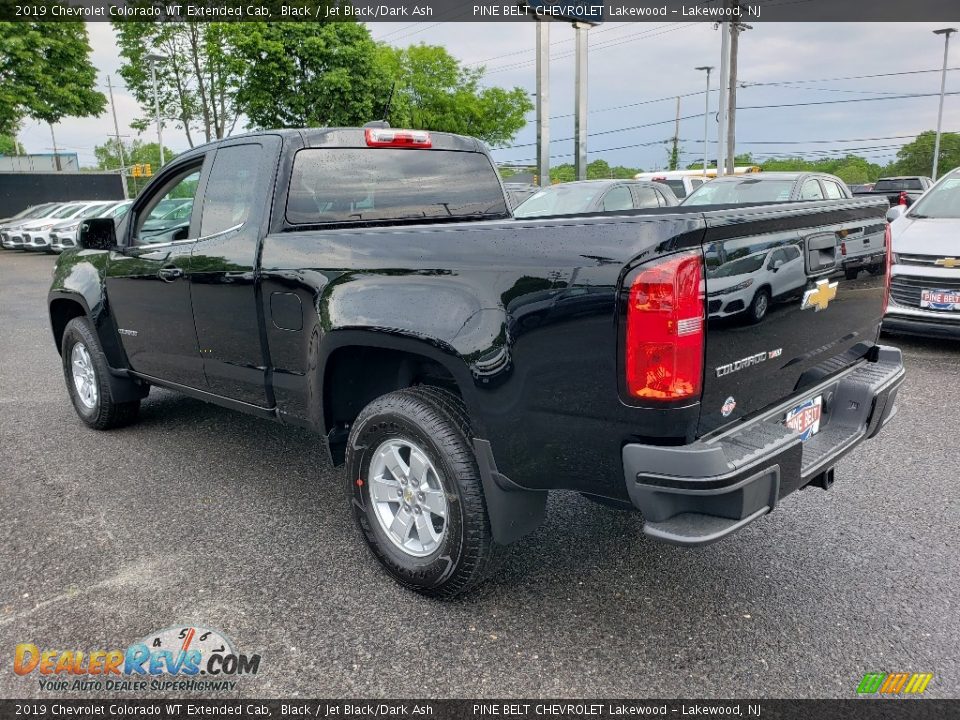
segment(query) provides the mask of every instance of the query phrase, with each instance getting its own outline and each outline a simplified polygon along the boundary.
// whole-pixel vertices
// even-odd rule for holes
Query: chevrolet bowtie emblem
[[[946,258],[942,259],[938,259],[935,263],[936,266],[944,267],[950,269],[956,268],[960,267],[960,259],[954,258]]]
[[[831,283],[827,280],[822,280],[817,283],[816,288],[805,292],[801,309],[804,310],[814,307],[816,312],[826,309],[831,301],[837,296],[838,282]]]

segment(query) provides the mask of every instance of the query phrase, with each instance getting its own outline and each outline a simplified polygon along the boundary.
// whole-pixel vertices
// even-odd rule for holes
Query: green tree
[[[161,166],[160,159],[160,147],[158,142],[146,142],[136,139],[129,143],[123,142],[123,164],[121,160],[117,139],[110,139],[105,144],[94,147],[94,153],[97,160],[97,169],[104,170],[117,170],[123,166],[127,169],[127,180],[128,190],[131,196],[136,196],[146,185],[152,177],[133,177],[129,169],[134,165],[140,165],[149,164],[154,175]],[[165,160],[169,162],[177,154],[164,145]]]
[[[86,117],[100,115],[106,107],[106,97],[95,89],[96,71],[89,59],[91,50],[84,22],[19,22],[15,23],[0,23],[0,134],[14,134],[24,116],[47,122],[51,128],[64,117]]]
[[[184,131],[189,145],[193,147],[198,136],[205,142],[225,137],[234,129],[239,115],[235,100],[238,87],[237,65],[228,55],[227,39],[231,27],[230,23],[160,22],[118,22],[113,23],[122,62],[120,73],[127,87],[141,106],[144,114],[133,126],[142,131],[155,121],[155,102],[149,54],[154,53],[164,57],[156,61],[157,83],[161,120],[170,122]],[[239,23],[245,27],[253,23]]]
[[[16,140],[15,136],[0,134],[0,155],[19,155],[25,153],[23,146]]]
[[[917,136],[914,141],[905,145],[898,151],[896,162],[887,169],[887,174],[914,175],[930,175],[932,169],[935,140],[935,131],[925,131]],[[939,161],[939,171],[941,175],[955,168],[960,167],[960,133],[948,133],[942,134]]]
[[[246,115],[253,127],[356,126],[380,117],[391,87],[387,64],[381,62],[382,50],[371,38],[367,26],[350,22],[312,23],[237,23],[225,30],[234,70],[241,78],[236,96],[238,109]]]
[[[160,167],[160,148],[157,142],[146,142],[136,139],[129,143],[123,142],[123,158],[126,168],[136,164],[150,164],[154,172]],[[98,169],[105,170],[117,170],[122,166],[118,144],[116,139],[110,139],[105,144],[96,146],[94,150]],[[176,156],[175,152],[165,146],[164,151],[165,158],[169,160]]]
[[[391,123],[398,126],[457,133],[476,137],[493,146],[504,145],[510,142],[525,125],[525,115],[533,109],[533,104],[526,90],[522,88],[480,87],[485,70],[483,67],[470,68],[463,65],[444,48],[420,43],[404,49],[380,48],[379,61],[396,85],[389,116]]]

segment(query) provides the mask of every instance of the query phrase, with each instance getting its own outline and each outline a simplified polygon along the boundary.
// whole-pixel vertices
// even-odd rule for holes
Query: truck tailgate
[[[856,199],[847,201],[745,209],[739,215],[705,213],[707,227],[704,242],[707,325],[703,391],[698,436],[711,433],[793,396],[804,401],[803,390],[862,360],[876,340],[884,308],[886,263],[851,280],[845,277],[840,246],[846,236],[868,239],[872,247],[885,248],[885,203],[878,199]]]

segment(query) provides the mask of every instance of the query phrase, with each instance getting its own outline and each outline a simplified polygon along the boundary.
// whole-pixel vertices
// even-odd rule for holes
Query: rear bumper
[[[832,471],[837,462],[861,441],[874,437],[896,412],[896,394],[905,377],[900,349],[879,346],[874,361],[865,362],[742,425],[722,435],[681,447],[668,447],[628,444],[622,450],[625,479],[630,500],[645,516],[644,532],[655,539],[685,546],[705,545],[721,539],[773,510],[781,499],[810,483],[825,487],[832,483]],[[820,432],[803,444],[799,435],[782,424],[783,416],[804,399],[823,396]]]
[[[885,253],[882,251],[878,253],[870,253],[853,256],[847,256],[842,259],[841,263],[843,270],[849,270],[867,268],[877,268],[882,269],[885,261]]]

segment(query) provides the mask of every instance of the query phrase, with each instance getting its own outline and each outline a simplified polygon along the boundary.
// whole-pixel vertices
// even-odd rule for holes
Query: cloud
[[[944,42],[930,33],[939,25],[928,23],[758,23],[741,38],[740,79],[748,86],[738,91],[740,107],[845,100],[863,101],[838,104],[742,110],[737,117],[738,152],[797,154],[849,147],[882,163],[892,159],[901,140],[864,140],[827,146],[815,143],[788,145],[785,141],[874,138],[910,135],[935,127],[938,97],[875,101],[889,94],[939,93],[939,72],[840,82],[833,78],[940,68]],[[704,75],[693,68],[702,65],[719,66],[720,35],[711,23],[610,23],[590,30],[588,132],[605,134],[588,139],[590,157],[649,169],[666,164],[667,144],[614,150],[609,149],[668,140],[672,135],[676,96],[703,91]],[[526,21],[510,23],[370,23],[374,37],[400,46],[420,42],[442,45],[464,62],[486,64],[486,83],[535,89],[534,57],[535,23]],[[554,163],[571,160],[573,123],[573,30],[563,22],[551,25],[551,115],[560,116],[551,122],[552,154],[561,156]],[[118,76],[120,61],[109,23],[87,23],[100,89],[106,91],[106,75],[111,75],[121,135],[137,136],[129,124],[143,113]],[[93,148],[115,132],[109,110],[100,118],[66,119],[56,127],[58,146],[77,151],[83,164],[93,163]],[[694,116],[679,125],[685,162],[694,162],[703,154],[703,94],[681,100],[681,116]],[[49,152],[51,138],[47,126],[28,120],[19,137],[30,152]],[[960,95],[946,98],[944,130],[960,131]],[[535,157],[534,146],[494,152],[499,161],[518,161]],[[168,126],[164,133],[165,144],[180,152],[189,146],[182,132]],[[534,143],[536,130],[532,121],[518,134],[515,145]],[[750,85],[754,83],[823,79],[821,83],[782,85]],[[960,70],[948,76],[948,91],[960,91]],[[604,109],[658,99],[663,101],[612,111]],[[658,122],[665,124],[620,132],[616,130]],[[954,50],[951,66],[960,66],[960,50]],[[142,137],[153,141],[156,130],[151,126]],[[716,92],[711,105],[716,111]]]

